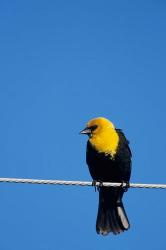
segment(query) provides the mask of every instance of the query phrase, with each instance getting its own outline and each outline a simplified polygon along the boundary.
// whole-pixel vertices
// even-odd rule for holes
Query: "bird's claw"
[[[103,186],[103,182],[99,180],[93,180],[92,182],[92,186],[96,187],[95,188],[95,192],[100,190],[100,187]],[[99,185],[95,185],[98,183],[99,183]]]
[[[130,187],[130,183],[127,181],[122,181],[121,186],[123,188],[124,192],[127,192]]]

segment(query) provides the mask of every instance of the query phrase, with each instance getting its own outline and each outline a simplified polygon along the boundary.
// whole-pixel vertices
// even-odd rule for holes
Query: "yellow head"
[[[81,130],[81,134],[88,134],[89,138],[89,141],[94,148],[100,153],[104,153],[107,155],[109,155],[114,156],[116,153],[119,141],[119,137],[117,133],[113,124],[107,119],[102,117],[98,117],[91,120],[87,123],[87,127],[82,131]]]

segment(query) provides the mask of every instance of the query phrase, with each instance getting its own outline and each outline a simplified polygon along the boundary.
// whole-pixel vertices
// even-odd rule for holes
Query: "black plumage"
[[[124,134],[121,129],[116,129],[120,139],[117,151],[115,157],[113,158],[109,155],[105,155],[104,153],[100,153],[96,151],[89,141],[87,143],[86,161],[89,168],[90,173],[93,179],[98,181],[105,182],[129,182],[131,173],[131,152],[128,144],[130,143],[126,139]],[[106,187],[99,187],[99,203],[97,219],[96,224],[96,232],[105,235],[111,232],[117,234],[125,230],[129,229],[130,225],[125,211],[123,206],[122,199],[124,192],[124,188]]]
[[[130,179],[131,171],[131,159],[132,155],[129,147],[129,143],[121,129],[115,129],[112,123],[108,120],[104,118],[95,118],[89,122],[85,130],[81,133],[88,134],[89,138],[87,143],[86,160],[91,175],[93,180],[103,182],[113,182],[128,183]],[[101,186],[99,189],[99,202],[97,218],[96,223],[96,230],[98,234],[106,235],[110,232],[117,234],[129,229],[130,225],[122,202],[122,198],[125,191],[123,187],[108,187]],[[105,139],[107,148],[108,149],[109,140],[114,146],[109,148],[115,153],[113,154],[103,150],[105,146],[103,142]],[[115,143],[118,137],[118,141],[117,146],[113,144],[113,139]],[[114,147],[117,150],[113,151]],[[100,147],[100,151],[98,150]]]

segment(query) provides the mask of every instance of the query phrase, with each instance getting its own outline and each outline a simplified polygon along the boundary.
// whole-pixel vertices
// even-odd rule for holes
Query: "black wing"
[[[123,161],[123,163],[122,165],[120,164],[122,166],[123,166],[124,175],[125,179],[129,181],[131,173],[132,161],[131,163],[132,153],[129,146],[129,142],[126,138],[122,130],[120,129],[116,129],[117,134],[118,133],[120,140],[117,157],[119,158],[119,161]]]
[[[123,142],[126,147],[130,156],[130,159],[132,157],[132,153],[130,148],[129,145],[130,144],[129,140],[127,140],[122,130],[123,129],[116,129],[116,133],[117,132],[119,136],[121,141],[122,141],[122,144]]]

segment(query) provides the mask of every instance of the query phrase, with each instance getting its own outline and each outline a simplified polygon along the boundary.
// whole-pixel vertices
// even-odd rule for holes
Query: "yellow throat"
[[[114,157],[117,151],[118,146],[119,142],[119,137],[116,131],[114,126],[110,121],[105,118],[101,117],[90,120],[89,123],[88,121],[87,127],[91,127],[95,125],[98,127],[91,133],[89,140],[93,147],[100,153],[105,153],[106,155],[110,155],[113,157]]]

